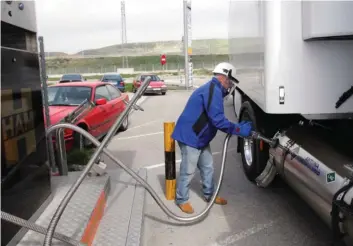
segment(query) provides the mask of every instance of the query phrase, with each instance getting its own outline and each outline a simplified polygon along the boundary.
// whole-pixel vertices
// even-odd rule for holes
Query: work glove
[[[252,127],[252,122],[248,121],[243,121],[235,125],[235,135],[237,135],[243,137],[249,137],[251,135]]]

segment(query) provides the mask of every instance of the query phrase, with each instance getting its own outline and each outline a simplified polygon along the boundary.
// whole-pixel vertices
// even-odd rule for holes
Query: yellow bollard
[[[176,186],[176,175],[175,154],[175,142],[172,138],[171,135],[173,131],[175,126],[175,122],[165,122],[164,125],[164,139],[165,161],[165,191],[166,199],[169,200],[175,200]]]

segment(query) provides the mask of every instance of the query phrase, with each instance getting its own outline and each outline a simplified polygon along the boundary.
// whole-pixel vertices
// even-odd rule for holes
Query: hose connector
[[[261,140],[270,145],[271,148],[276,148],[278,146],[279,142],[279,140],[278,139],[268,138],[265,137],[258,132],[254,131],[252,131],[251,134],[251,138],[257,140]]]

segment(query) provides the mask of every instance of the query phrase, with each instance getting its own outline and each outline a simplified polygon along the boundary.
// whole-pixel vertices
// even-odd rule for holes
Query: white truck
[[[240,81],[233,95],[235,113],[239,121],[252,120],[255,130],[267,137],[278,139],[280,144],[286,146],[286,150],[276,147],[270,147],[261,141],[239,138],[237,151],[241,153],[244,173],[249,180],[262,187],[267,187],[278,174],[296,191],[331,228],[335,240],[351,245],[353,236],[353,64],[353,1],[262,1],[230,1],[229,10],[229,60],[237,69],[237,77]]]

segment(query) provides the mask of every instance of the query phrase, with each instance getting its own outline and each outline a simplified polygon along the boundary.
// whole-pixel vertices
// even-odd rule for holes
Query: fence
[[[116,72],[119,67],[115,65],[110,65],[98,66],[94,65],[80,66],[73,66],[75,65],[69,67],[53,68],[47,66],[47,75],[55,75],[71,73],[79,73],[83,74],[90,73],[100,73]],[[184,63],[167,63],[164,68],[159,64],[146,64],[132,65],[128,67],[134,68],[134,72],[145,72],[164,71],[162,70],[169,71],[176,71],[184,69]],[[221,61],[214,60],[210,62],[193,62],[193,69],[213,69],[215,65]]]

